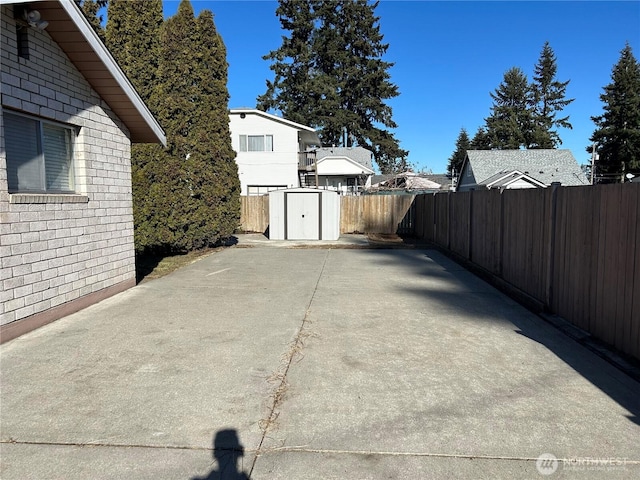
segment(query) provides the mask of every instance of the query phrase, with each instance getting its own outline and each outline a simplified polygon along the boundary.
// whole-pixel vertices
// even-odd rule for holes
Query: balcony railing
[[[315,170],[316,158],[316,151],[310,151],[308,152],[300,152],[298,155],[299,161],[298,166],[298,170],[311,171]]]

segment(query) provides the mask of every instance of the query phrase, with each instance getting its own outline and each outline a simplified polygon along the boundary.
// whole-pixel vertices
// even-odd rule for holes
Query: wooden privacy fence
[[[393,234],[397,232],[398,228],[412,205],[414,196],[410,195],[363,195],[361,196],[341,196],[341,207],[340,230],[342,234],[351,233],[370,233]],[[269,198],[267,194],[263,196],[241,196],[241,230],[247,232],[259,232],[263,233],[267,230],[269,223]]]
[[[395,234],[400,224],[413,203],[414,196],[410,195],[363,195],[359,196],[341,196],[341,212],[340,227],[341,233],[366,233]]]
[[[558,315],[625,353],[640,359],[640,184],[627,184],[506,191],[502,193],[496,190],[422,195],[415,198],[415,234],[452,252],[511,285],[535,300],[543,308]]]
[[[258,232],[263,233],[267,230],[269,223],[269,195],[261,195],[259,196],[241,196],[241,225],[240,229],[245,232]]]

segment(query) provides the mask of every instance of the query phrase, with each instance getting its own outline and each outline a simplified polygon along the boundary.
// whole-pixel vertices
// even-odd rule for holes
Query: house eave
[[[250,108],[236,108],[228,110],[231,115],[249,114],[260,116],[267,119],[286,125],[302,132],[308,132],[314,135],[318,140],[319,145],[319,139],[316,130],[312,127],[300,124],[286,119],[282,117],[265,112],[261,110]]]
[[[49,22],[45,31],[58,45],[101,98],[124,124],[130,132],[130,138],[133,143],[160,143],[166,146],[166,137],[164,131],[109,52],[73,0],[29,1],[29,8],[38,10],[44,19]],[[26,3],[22,1],[0,0],[1,4]]]

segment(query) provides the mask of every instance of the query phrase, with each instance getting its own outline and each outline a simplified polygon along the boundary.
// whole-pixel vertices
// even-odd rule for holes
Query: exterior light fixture
[[[23,15],[24,19],[30,26],[39,30],[44,30],[48,26],[49,22],[42,19],[39,11],[35,10],[29,10],[25,8]]]
[[[19,26],[31,27],[40,30],[46,29],[49,23],[48,21],[42,19],[40,12],[36,10],[30,10],[27,6],[23,5],[15,5],[14,10],[14,18],[19,21],[20,25]]]

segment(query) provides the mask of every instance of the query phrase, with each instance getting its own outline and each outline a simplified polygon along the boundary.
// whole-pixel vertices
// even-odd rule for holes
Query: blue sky
[[[630,43],[636,58],[640,60],[640,1],[567,1],[502,1],[480,2],[382,0],[376,10],[384,40],[390,46],[384,59],[395,64],[390,71],[391,81],[399,87],[400,96],[386,102],[393,108],[393,117],[398,126],[394,133],[402,148],[410,151],[408,160],[419,169],[429,169],[436,173],[444,172],[461,128],[465,127],[471,138],[490,113],[491,99],[489,94],[499,86],[506,70],[514,66],[520,67],[530,79],[545,41],[549,41],[557,57],[558,81],[570,80],[566,95],[576,100],[565,109],[574,128],[560,130],[562,146],[571,150],[579,163],[589,163],[589,156],[584,150],[595,127],[590,117],[602,113],[602,104],[599,98],[603,87],[611,82],[611,71],[626,43]],[[283,33],[275,13],[277,1],[217,0],[192,0],[195,13],[207,8],[214,13],[216,26],[226,44],[229,66],[230,107],[255,107],[257,96],[266,92],[265,80],[273,78],[269,63],[261,57],[280,46]],[[165,17],[176,12],[178,1],[163,0]]]

